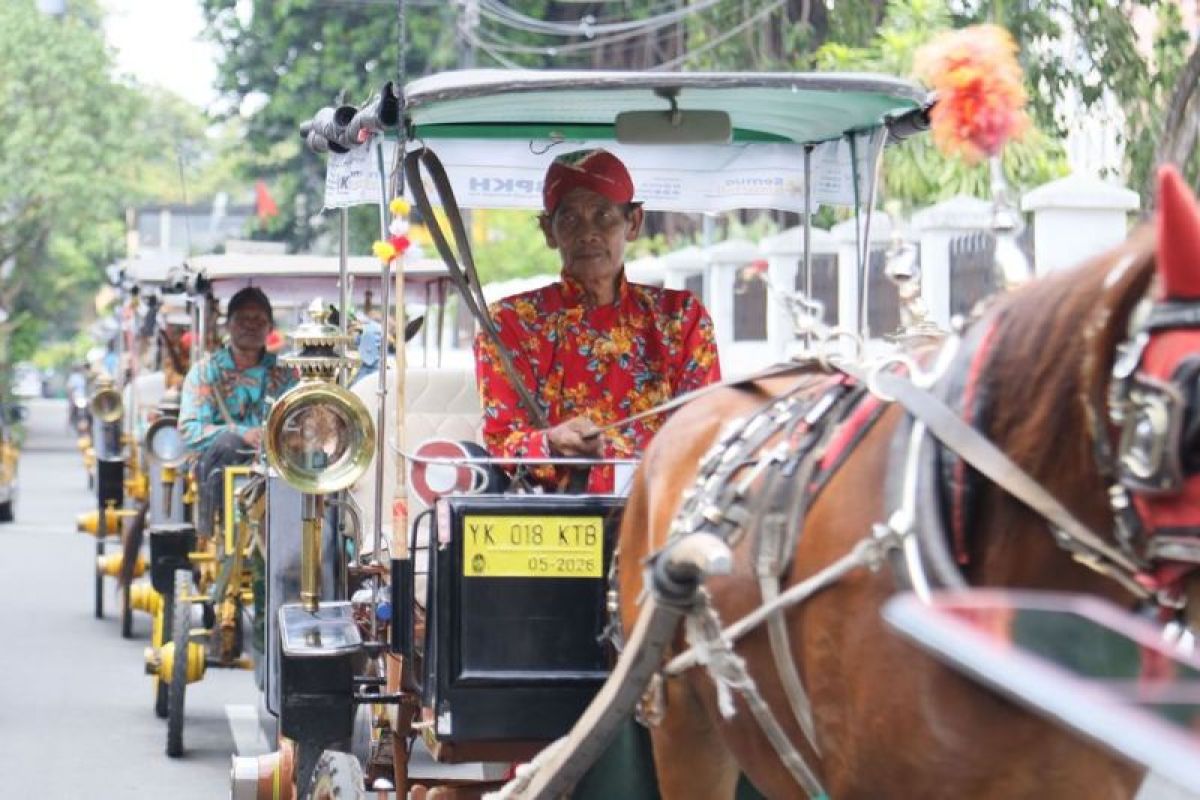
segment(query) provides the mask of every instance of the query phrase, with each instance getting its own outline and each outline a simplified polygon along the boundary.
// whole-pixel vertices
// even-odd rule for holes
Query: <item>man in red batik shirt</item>
[[[541,289],[504,298],[489,309],[520,378],[544,410],[549,427],[537,428],[505,373],[492,340],[482,333],[475,341],[476,369],[484,416],[483,436],[490,452],[497,457],[565,457],[624,458],[640,456],[666,415],[653,416],[602,432],[601,428],[721,379],[712,321],[699,300],[691,293],[628,283],[624,273],[624,248],[639,235],[644,217],[640,203],[633,202],[634,188],[626,167],[608,151],[596,149],[562,154],[549,166],[543,188],[544,213],[538,218],[548,246],[559,251],[562,264],[561,280]],[[615,490],[612,466],[592,467],[586,489],[591,494]],[[569,472],[544,466],[532,472],[538,481],[551,488],[565,488]]]

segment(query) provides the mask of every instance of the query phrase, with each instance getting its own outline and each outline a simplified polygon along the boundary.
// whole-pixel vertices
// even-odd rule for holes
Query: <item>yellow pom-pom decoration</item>
[[[389,203],[389,208],[393,216],[407,216],[411,208],[410,204],[403,197],[396,197]]]
[[[396,257],[396,250],[393,244],[387,241],[376,241],[373,245],[372,250],[374,255],[381,261],[385,263],[389,263]]]

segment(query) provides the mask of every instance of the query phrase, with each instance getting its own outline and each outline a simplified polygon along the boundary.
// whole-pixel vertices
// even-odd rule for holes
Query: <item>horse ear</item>
[[[1168,165],[1159,170],[1157,230],[1158,238],[1156,262],[1160,281],[1161,300],[1200,300],[1200,212],[1197,208],[1196,199],[1175,167]]]

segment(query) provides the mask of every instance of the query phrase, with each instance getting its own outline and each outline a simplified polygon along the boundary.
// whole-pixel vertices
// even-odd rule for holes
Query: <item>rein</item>
[[[814,773],[788,738],[777,735],[781,727],[733,650],[733,643],[759,626],[768,625],[776,669],[793,713],[814,752],[819,753],[808,700],[793,663],[782,623],[784,612],[839,582],[845,575],[862,567],[878,571],[889,555],[895,555],[919,597],[928,601],[930,588],[923,557],[931,555],[931,540],[944,539],[932,562],[943,583],[954,586],[965,585],[949,554],[932,493],[920,494],[921,485],[928,489],[934,481],[920,472],[929,465],[932,439],[1048,521],[1057,544],[1083,565],[1115,581],[1141,600],[1153,599],[1153,594],[1138,582],[1139,565],[1118,548],[1108,544],[979,431],[966,422],[930,389],[958,346],[956,337],[943,347],[932,375],[924,376],[907,359],[912,378],[890,369],[896,358],[867,367],[834,359],[795,363],[797,367],[845,377],[834,387],[863,386],[882,401],[899,405],[913,421],[903,456],[903,494],[900,506],[841,558],[781,593],[766,581],[761,552],[758,568],[763,604],[728,627],[722,627],[708,602],[699,604],[687,614],[687,649],[665,665],[661,674],[670,677],[703,664],[717,688],[719,706],[727,716],[733,713],[730,691],[740,694],[785,767],[810,798],[825,795]],[[786,457],[786,441],[751,460],[794,416],[795,395],[806,386],[802,379],[795,387],[729,428],[702,459],[698,477],[672,524],[667,545],[695,534],[714,534],[732,546],[759,521],[747,512],[745,500],[765,465]],[[828,389],[802,414],[816,428],[837,403]],[[795,528],[802,526],[802,515],[786,514],[781,524]],[[734,473],[754,463],[746,476],[735,481]],[[764,525],[758,539],[769,535]]]
[[[504,372],[535,424],[540,428],[549,427],[546,412],[530,391],[516,370],[512,357],[487,309],[464,222],[444,167],[437,156],[426,147],[408,153],[404,159],[405,174],[415,202],[453,283],[468,310],[496,349]],[[443,206],[455,240],[455,246],[463,259],[461,265],[447,239],[440,222],[435,215],[420,174],[420,164],[425,165]]]
[[[896,402],[930,434],[980,473],[1043,517],[1052,527],[1057,542],[1071,553],[1080,563],[1115,580],[1140,599],[1150,599],[1150,593],[1137,582],[1138,565],[1119,549],[1108,544],[1076,517],[1060,502],[986,437],[964,421],[929,390],[894,372],[883,370],[872,373],[848,364],[836,364],[838,369],[856,380],[867,381],[883,399]],[[894,514],[888,524],[893,531],[903,536],[911,531],[913,519],[897,519]],[[915,432],[912,439],[920,439]]]

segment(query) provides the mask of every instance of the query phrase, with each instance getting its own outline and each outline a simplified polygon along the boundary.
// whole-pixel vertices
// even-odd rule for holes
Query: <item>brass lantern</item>
[[[356,396],[335,382],[339,373],[352,367],[355,360],[342,355],[350,338],[329,322],[329,315],[318,298],[308,307],[309,320],[289,335],[298,352],[280,361],[299,370],[302,381],[276,401],[265,422],[265,449],[269,463],[287,483],[303,492],[300,601],[303,609],[315,614],[320,604],[321,560],[321,532],[323,521],[323,495],[347,488],[359,478],[369,466],[374,453],[374,426],[365,406]]]
[[[123,414],[123,402],[120,391],[115,388],[113,380],[110,376],[101,374],[96,380],[96,388],[89,401],[89,408],[92,415],[103,422],[112,423],[120,420]]]
[[[315,299],[308,309],[309,320],[289,335],[297,352],[280,360],[283,364],[297,368],[302,380],[274,403],[265,423],[265,447],[268,461],[290,485],[307,494],[326,494],[349,488],[369,467],[375,448],[374,426],[367,409],[360,399],[336,382],[338,374],[354,366],[355,360],[340,353],[351,339],[328,321],[328,311]]]
[[[178,428],[179,402],[179,391],[172,389],[166,392],[158,407],[159,417],[147,427],[143,440],[144,450],[163,467],[172,468],[178,467],[186,460],[188,452]]]

